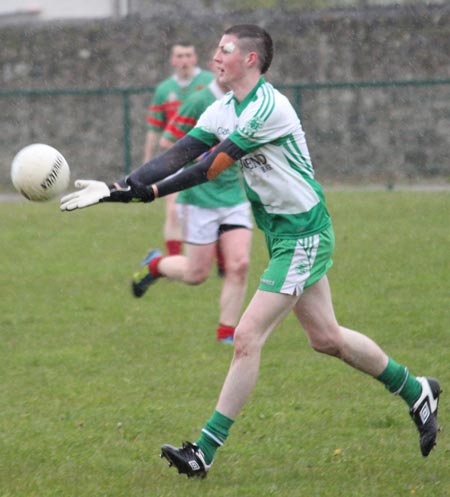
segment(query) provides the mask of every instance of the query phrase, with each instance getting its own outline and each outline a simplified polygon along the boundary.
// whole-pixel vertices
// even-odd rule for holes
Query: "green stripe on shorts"
[[[332,256],[334,249],[335,241],[333,229],[331,225],[326,229],[317,234],[297,239],[285,239],[266,237],[270,258],[269,264],[261,277],[259,289],[266,291],[294,295],[300,295],[307,287],[312,285],[321,279],[332,265]]]

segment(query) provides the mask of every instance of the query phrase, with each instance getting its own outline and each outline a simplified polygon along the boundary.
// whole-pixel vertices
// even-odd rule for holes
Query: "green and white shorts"
[[[270,292],[294,295],[301,295],[305,289],[320,280],[327,272],[332,265],[332,255],[334,250],[335,240],[332,225],[320,233],[303,238],[293,239],[272,238],[266,235],[266,240],[270,257],[269,263],[260,280],[259,289]]]

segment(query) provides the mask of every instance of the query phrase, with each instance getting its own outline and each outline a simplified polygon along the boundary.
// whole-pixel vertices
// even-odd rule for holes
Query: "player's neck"
[[[230,84],[230,88],[232,89],[234,97],[238,102],[242,102],[249,93],[251,92],[258,82],[261,76],[262,75],[258,73],[254,72],[246,75],[242,78]]]
[[[202,70],[198,67],[194,67],[189,73],[182,72],[174,74],[174,77],[177,82],[181,87],[188,86],[192,81],[201,71]]]

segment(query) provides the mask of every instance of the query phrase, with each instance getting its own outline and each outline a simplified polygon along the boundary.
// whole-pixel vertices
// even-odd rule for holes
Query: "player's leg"
[[[269,335],[294,306],[299,297],[258,290],[243,315],[236,329],[234,347],[234,355],[226,378],[221,391],[215,412],[203,429],[200,437],[195,444],[186,443],[180,448],[169,445],[163,445],[161,456],[166,458],[170,465],[175,465],[180,472],[192,476],[205,477],[211,465],[217,448],[224,444],[234,420],[246,402],[256,383],[259,371],[261,351],[264,344]]]
[[[323,276],[319,281],[305,290],[295,307],[294,312],[306,333],[308,337],[310,344],[316,351],[338,357],[354,367],[375,377],[381,374],[388,364],[388,356],[371,339],[359,333],[340,326],[336,319],[332,303],[331,294],[327,276]]]
[[[233,339],[234,331],[238,322],[246,292],[252,232],[253,227],[250,208],[246,202],[235,206],[217,209],[220,220],[219,235],[219,243],[225,264],[224,280],[220,300],[220,308],[219,325],[217,329],[217,339],[222,342],[231,343]]]
[[[227,225],[220,236],[220,244],[224,258],[226,270],[224,275],[220,301],[219,325],[217,331],[217,340],[224,342],[232,342],[235,328],[239,320],[247,288],[247,281],[252,232],[246,228],[233,225]]]
[[[247,400],[257,380],[259,369],[261,350],[267,338],[273,330],[292,309],[299,298],[298,290],[306,276],[303,272],[292,271],[294,261],[294,270],[297,265],[296,253],[300,250],[296,240],[268,239],[269,249],[271,259],[261,279],[260,287],[243,313],[235,332],[234,353],[230,368],[222,388],[215,411],[204,427],[200,437],[195,444],[188,444],[178,448],[168,445],[162,446],[162,455],[181,472],[186,473],[190,476],[205,476],[213,459],[215,452],[225,441],[235,418]]]
[[[354,368],[370,375],[383,383],[390,392],[403,398],[410,408],[410,414],[415,422],[420,434],[420,447],[423,455],[427,456],[435,444],[436,436],[438,431],[437,414],[440,389],[439,383],[431,378],[417,378],[411,374],[405,366],[398,364],[383,351],[380,346],[368,337],[358,332],[339,325],[335,317],[328,280],[325,275],[316,283],[306,289],[294,308],[294,312],[308,336],[310,344],[316,351],[338,357]]]
[[[275,328],[286,316],[294,306],[299,297],[257,290],[254,296],[243,314],[235,332],[234,351],[232,362],[220,394],[216,409],[228,418],[235,419],[245,403],[256,382],[259,370],[261,351],[265,342]]]
[[[158,270],[159,274],[173,280],[182,282],[191,285],[197,285],[202,283],[208,278],[213,261],[215,257],[215,242],[203,245],[196,245],[189,243],[185,243],[185,255],[171,256],[162,257],[158,264]]]
[[[177,211],[177,217],[182,228],[182,236],[186,244],[186,255],[171,255],[163,256],[160,250],[151,249],[141,264],[141,268],[133,275],[132,286],[133,295],[140,298],[157,279],[164,276],[174,280],[182,281],[188,284],[198,284],[206,279],[210,270],[211,248],[205,247],[196,251],[195,246],[213,245],[214,252],[217,238],[218,224],[215,213],[207,209],[201,209],[195,206],[187,204],[174,204]]]
[[[166,196],[164,199],[165,203],[165,219],[163,231],[166,248],[167,255],[178,255],[182,253],[182,228],[178,217],[176,204],[177,192]]]

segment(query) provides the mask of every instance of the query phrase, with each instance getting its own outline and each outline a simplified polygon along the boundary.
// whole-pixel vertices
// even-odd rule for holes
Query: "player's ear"
[[[249,67],[253,67],[253,66],[257,65],[258,61],[258,56],[257,52],[249,52],[246,57],[246,60]]]

